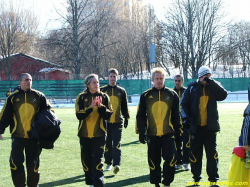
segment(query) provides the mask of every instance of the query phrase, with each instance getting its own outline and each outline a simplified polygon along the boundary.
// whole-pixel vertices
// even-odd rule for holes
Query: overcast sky
[[[33,5],[35,12],[39,16],[40,20],[40,27],[38,27],[42,30],[47,27],[52,27],[57,26],[54,24],[56,23],[49,21],[59,17],[55,11],[55,7],[59,10],[61,6],[61,2],[65,2],[65,0],[25,0],[27,1],[23,1],[28,4],[26,5],[28,6]],[[222,0],[224,1],[225,9],[228,13],[228,15],[229,19],[233,19],[239,21],[241,20],[250,21],[250,15],[249,11],[250,5],[250,0]],[[172,0],[143,0],[147,3],[148,3],[152,4],[155,8],[156,15],[162,19],[164,18],[164,13],[165,7],[167,7],[171,4]]]

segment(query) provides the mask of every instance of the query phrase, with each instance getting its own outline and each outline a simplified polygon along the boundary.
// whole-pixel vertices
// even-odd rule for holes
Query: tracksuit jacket
[[[49,103],[47,101],[43,93],[40,92],[36,90],[32,89],[26,92],[20,89],[19,89],[14,92],[8,97],[6,102],[1,111],[0,118],[0,134],[3,134],[6,128],[10,125],[10,131],[12,136],[17,137],[25,138],[29,138],[28,133],[26,133],[32,129],[31,125],[35,117],[36,113],[43,109],[50,109],[51,107]]]
[[[97,137],[105,136],[106,132],[106,120],[108,120],[112,114],[113,113],[112,108],[110,104],[108,95],[104,93],[100,92],[98,92],[94,94],[90,93],[88,89],[81,93],[80,93],[76,100],[75,108],[76,112],[76,116],[79,121],[78,134],[78,136],[82,137],[86,137],[90,138]],[[91,104],[95,96],[101,96],[102,98],[102,105],[99,109],[97,106],[91,107]]]
[[[108,95],[109,95],[110,101],[110,102],[112,105],[113,113],[112,115],[108,121],[108,123],[123,123],[123,119],[122,116],[126,119],[128,120],[129,118],[127,95],[127,94],[124,88],[121,87],[116,85],[117,86],[104,85],[106,86],[101,87],[100,90]]]
[[[159,90],[154,87],[141,94],[140,101],[138,108],[137,116],[136,120],[137,128],[136,126],[137,133],[145,133],[149,136],[162,136],[171,133],[175,132],[179,132],[179,128],[181,127],[180,123],[179,108],[179,100],[178,96],[174,90],[164,87]]]

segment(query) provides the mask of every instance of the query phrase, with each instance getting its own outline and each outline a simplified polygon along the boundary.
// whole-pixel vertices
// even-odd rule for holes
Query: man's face
[[[86,87],[88,87],[90,92],[93,93],[95,93],[99,91],[99,81],[94,77],[91,81],[89,85]]]
[[[154,76],[153,81],[154,87],[158,89],[162,89],[164,87],[165,77],[164,79],[164,74],[156,72]]]
[[[175,77],[175,87],[178,89],[180,89],[182,86],[184,82],[181,77]]]
[[[118,76],[114,73],[110,73],[108,77],[109,81],[109,84],[112,85],[116,85],[117,79],[118,81]]]
[[[22,90],[27,91],[31,89],[32,85],[32,77],[28,75],[27,75],[23,76],[23,77],[22,81],[19,81],[19,83],[21,87]]]
[[[208,83],[205,81],[204,80],[205,77],[209,77],[210,79],[211,75],[212,74],[207,74],[199,78],[199,82],[200,81],[202,85],[206,85]]]

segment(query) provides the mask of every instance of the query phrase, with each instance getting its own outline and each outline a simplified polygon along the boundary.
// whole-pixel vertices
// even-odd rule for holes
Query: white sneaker
[[[182,165],[180,164],[176,165],[175,164],[175,169],[178,170],[180,170],[182,167]]]
[[[189,165],[190,164],[183,164],[184,169],[187,171],[191,169]]]
[[[90,185],[89,187],[94,187],[94,185]]]
[[[121,166],[118,165],[114,166],[114,170],[113,171],[115,175],[120,171],[120,167]]]
[[[113,166],[111,165],[107,165],[105,171],[111,171]]]

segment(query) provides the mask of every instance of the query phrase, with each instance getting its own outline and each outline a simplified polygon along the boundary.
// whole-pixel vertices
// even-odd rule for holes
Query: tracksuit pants
[[[183,127],[183,132],[182,136],[178,135],[177,135],[176,139],[177,155],[177,163],[175,163],[179,165],[186,164],[190,163],[189,156],[190,147],[189,136],[188,129],[184,128]]]
[[[113,123],[115,124],[108,123],[107,126],[107,135],[105,152],[104,156],[105,158],[105,162],[106,164],[115,166],[116,165],[121,165],[121,158],[122,154],[121,145],[121,141],[122,135],[123,125],[119,123]]]
[[[24,159],[26,158],[27,180],[27,186],[30,187],[36,187],[38,186],[39,178],[39,165],[40,163],[39,158],[41,151],[41,149],[39,145],[37,140],[33,139],[28,139],[16,137],[12,137],[12,148],[9,162],[10,162],[11,173],[14,186],[17,187],[22,187],[26,186],[25,172],[23,164],[24,163]],[[25,158],[24,155],[24,151],[25,153]]]
[[[190,147],[190,151],[191,171],[195,182],[197,182],[201,179],[202,163],[203,151],[203,147],[204,145],[205,149],[207,160],[206,170],[209,178],[207,179],[211,182],[215,182],[219,179],[218,170],[218,161],[219,163],[218,157],[218,153],[216,149],[217,145],[216,142],[217,134],[216,132],[207,130],[207,126],[197,126],[196,132],[195,134],[191,134]]]
[[[85,172],[85,180],[87,185],[93,185],[96,187],[103,187],[104,185],[104,181],[103,164],[102,160],[103,158],[105,146],[105,136],[101,137],[93,137],[95,138],[80,137],[81,155],[81,160],[84,172]]]
[[[148,162],[150,169],[150,183],[153,184],[157,184],[161,183],[161,157],[162,155],[164,161],[163,166],[163,178],[162,182],[163,184],[168,186],[174,180],[175,170],[176,158],[175,137],[173,133],[159,137],[160,136],[148,136],[147,138],[148,150]]]

